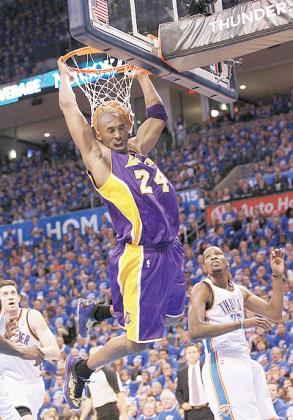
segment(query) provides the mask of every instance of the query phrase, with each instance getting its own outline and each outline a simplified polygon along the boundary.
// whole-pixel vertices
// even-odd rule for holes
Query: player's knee
[[[130,355],[136,353],[142,352],[146,348],[147,344],[145,343],[137,343],[128,339],[127,340],[127,354]]]
[[[182,316],[181,314],[180,316],[176,317],[172,317],[166,316],[165,325],[167,327],[176,326],[181,322]]]

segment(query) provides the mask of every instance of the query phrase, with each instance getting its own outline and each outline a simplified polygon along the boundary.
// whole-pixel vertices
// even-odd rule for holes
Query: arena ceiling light
[[[12,148],[9,152],[9,159],[14,160],[12,159],[16,159],[17,155],[15,150],[13,149]]]
[[[222,103],[220,106],[220,109],[224,111],[226,111],[228,108],[226,104]]]
[[[215,109],[211,110],[211,116],[214,117],[218,117],[219,115],[219,111]]]
[[[48,132],[45,132],[44,135],[45,138],[48,138],[52,135]]]
[[[244,90],[248,87],[244,84],[243,84],[239,86],[240,91],[241,90]]]

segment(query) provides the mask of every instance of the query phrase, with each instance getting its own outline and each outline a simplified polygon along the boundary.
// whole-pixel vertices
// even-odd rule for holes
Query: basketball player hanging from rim
[[[100,350],[85,361],[76,356],[69,356],[66,362],[64,393],[67,403],[74,408],[79,407],[85,382],[96,369],[124,356],[143,351],[148,343],[159,340],[163,337],[165,324],[176,325],[184,314],[185,282],[183,271],[183,248],[177,236],[179,227],[179,218],[175,189],[151,159],[145,157],[155,146],[167,120],[166,110],[148,75],[137,69],[134,74],[139,83],[144,95],[147,119],[140,127],[135,138],[128,139],[132,128],[132,117],[123,104],[109,100],[94,110],[92,119],[95,134],[79,109],[70,82],[71,73],[61,58],[58,64],[61,76],[60,97],[60,105],[72,138],[80,151],[89,176],[96,190],[101,196],[109,211],[114,229],[117,234],[117,244],[110,259],[110,277],[113,305],[117,322],[126,330],[126,334],[112,339]],[[79,309],[79,316],[90,316],[95,308],[95,302],[88,307],[84,306]]]
[[[245,329],[261,326],[267,331],[271,330],[272,326],[269,320],[278,321],[282,319],[283,299],[284,257],[282,249],[271,249],[270,262],[272,273],[273,292],[269,303],[253,294],[243,286],[232,283],[229,263],[221,249],[212,245],[206,249],[203,255],[203,269],[208,277],[193,287],[188,316],[188,329],[191,337],[195,339],[204,338],[206,358],[203,368],[203,380],[207,397],[212,411],[216,420],[278,420],[270,397],[263,368],[260,364],[250,358],[248,344],[245,335]],[[259,315],[245,319],[244,312],[245,309]]]

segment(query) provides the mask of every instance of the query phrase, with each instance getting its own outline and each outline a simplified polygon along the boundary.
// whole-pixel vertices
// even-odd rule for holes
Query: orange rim
[[[121,65],[121,66],[105,68],[103,69],[93,69],[81,68],[81,69],[69,66],[66,62],[71,58],[75,56],[83,56],[91,54],[107,54],[107,53],[101,50],[96,49],[89,47],[82,47],[82,48],[74,50],[61,57],[62,62],[66,64],[66,65],[70,70],[78,73],[95,74],[107,73],[108,72],[113,71],[121,73],[134,70],[138,67],[137,66],[128,64]]]

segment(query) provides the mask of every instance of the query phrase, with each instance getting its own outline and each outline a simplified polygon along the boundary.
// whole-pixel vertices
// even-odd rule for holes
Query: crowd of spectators
[[[65,50],[77,44],[70,36],[66,0],[37,0],[33,1],[27,0],[15,0],[13,1],[4,1],[0,6],[1,10],[0,17],[0,57],[2,64],[2,71],[0,77],[0,85],[49,70],[47,59],[55,58],[63,54]],[[137,23],[140,33],[157,35],[159,24],[173,19],[173,8],[166,4],[165,0],[149,0],[140,3]],[[108,6],[109,18],[111,25],[126,32],[133,32],[129,0],[110,0]],[[185,0],[178,0],[177,5],[180,16],[184,16],[188,13]],[[121,10],[125,12],[121,17]],[[26,33],[25,37],[19,35]]]
[[[3,158],[1,162],[0,195],[0,225],[12,223],[17,223],[32,219],[34,217],[46,217],[54,215],[62,214],[82,208],[88,208],[100,203],[97,194],[95,194],[88,180],[83,166],[76,152],[72,142],[64,144],[60,142],[52,142],[48,148],[49,150],[45,152],[41,150],[35,152],[31,158],[24,155],[18,160],[10,160]]]
[[[70,353],[86,357],[91,346],[102,345],[111,337],[122,332],[114,322],[104,322],[93,330],[88,340],[77,336],[75,315],[78,297],[94,298],[104,302],[111,302],[108,265],[109,256],[115,244],[115,235],[105,215],[99,232],[94,232],[92,228],[87,228],[83,237],[78,229],[71,226],[61,241],[43,238],[35,245],[13,246],[13,234],[10,238],[11,246],[0,253],[0,277],[14,279],[20,288],[22,306],[30,306],[41,311],[56,336],[63,356],[62,360],[55,364],[46,362],[42,371],[47,390],[46,399],[42,412],[54,412],[52,419],[68,419],[79,418],[77,413],[71,418],[68,409],[63,403],[62,382],[65,356]],[[281,418],[285,419],[287,410],[292,404],[292,348],[293,278],[293,216],[291,208],[282,217],[276,213],[271,218],[264,218],[255,208],[255,214],[249,218],[245,217],[242,211],[236,212],[227,204],[221,220],[215,222],[214,226],[201,230],[197,239],[192,244],[184,243],[185,259],[185,273],[187,285],[186,305],[187,306],[192,286],[204,277],[201,267],[203,250],[210,244],[222,247],[229,260],[233,278],[238,284],[242,284],[264,299],[269,299],[271,294],[271,282],[269,264],[269,251],[271,246],[282,246],[285,250],[288,281],[285,284],[285,292],[283,322],[274,327],[270,335],[260,329],[248,331],[248,337],[253,357],[261,363],[265,370],[277,411]],[[166,338],[152,345],[140,355],[117,361],[112,366],[118,371],[126,394],[130,419],[134,419],[145,412],[153,411],[157,413],[171,409],[180,412],[175,400],[176,374],[178,368],[183,366],[185,361],[185,346],[190,342],[186,329],[186,317],[181,326],[166,330]],[[163,389],[169,389],[168,404],[161,401],[160,396]],[[199,341],[198,346],[202,352],[202,345]]]
[[[104,344],[109,338],[122,332],[114,322],[104,322],[93,330],[88,340],[77,336],[76,323],[76,306],[79,297],[95,298],[105,302],[111,302],[108,266],[109,256],[115,244],[115,235],[105,215],[98,233],[87,227],[83,237],[78,229],[71,226],[60,242],[40,236],[29,245],[16,246],[13,232],[7,237],[5,249],[0,252],[0,277],[16,280],[20,288],[22,307],[30,306],[41,311],[57,338],[62,354],[62,360],[55,364],[46,361],[42,371],[47,391],[41,416],[45,420],[77,420],[81,414],[71,411],[64,403],[62,395],[62,383],[65,357],[70,353],[86,357],[91,347]],[[233,277],[236,282],[244,285],[264,299],[269,299],[271,292],[271,283],[268,258],[270,246],[281,246],[285,249],[288,281],[285,285],[283,322],[275,326],[269,335],[260,329],[248,331],[247,335],[253,358],[261,363],[265,370],[272,398],[277,412],[281,419],[291,418],[286,413],[292,410],[292,342],[293,280],[293,216],[291,208],[282,216],[276,213],[266,219],[256,207],[253,215],[247,218],[242,211],[236,212],[228,202],[220,219],[214,221],[214,225],[201,230],[193,241],[184,243],[185,261],[184,267],[187,286],[186,303],[187,307],[192,286],[204,277],[201,267],[203,250],[210,244],[222,247],[229,259]],[[185,348],[189,341],[185,319],[180,327],[167,329],[165,338],[151,346],[139,356],[125,358],[113,364],[120,376],[127,399],[129,418],[133,419],[156,415],[161,420],[172,414],[175,419],[183,414],[175,398],[177,370],[185,364]],[[75,149],[57,150],[59,144],[52,145],[55,153],[48,153],[48,163],[43,162],[42,153],[34,157],[34,168],[28,159],[22,158],[22,173],[18,162],[9,162],[9,174],[1,179],[6,189],[11,175],[16,176],[15,184],[25,188],[27,181],[36,186],[34,197],[38,200],[41,196],[47,207],[51,201],[65,196],[65,192],[70,196],[73,190],[83,184],[81,172]],[[190,208],[188,213],[180,212],[181,231],[192,222],[195,209]],[[58,176],[63,177],[62,183],[65,188],[61,194],[53,195],[56,188]],[[203,356],[202,342],[196,343]],[[51,189],[46,190],[45,183],[51,183]],[[71,160],[62,162],[63,155]],[[38,187],[39,177],[42,181],[42,187]],[[56,201],[55,205],[58,210],[60,203]],[[32,214],[27,214],[24,218],[30,218]],[[27,176],[25,180],[21,185],[21,179]],[[84,192],[84,187],[80,187],[80,192]],[[32,208],[38,207],[36,201]]]
[[[207,203],[228,200],[232,198],[245,197],[252,195],[268,193],[292,188],[293,180],[293,128],[292,113],[260,118],[256,118],[248,122],[228,122],[220,127],[218,120],[210,122],[187,134],[180,144],[180,148],[172,149],[161,161],[161,166],[173,181],[176,189],[195,187],[200,189]],[[256,162],[254,168],[250,171],[255,175],[246,180],[241,179],[234,190],[220,190],[216,192],[212,190],[219,181],[236,165],[251,163]]]
[[[29,76],[47,71],[46,64],[46,59],[55,58],[61,55],[69,46],[71,42],[69,32],[66,0],[37,0],[33,1],[27,0],[18,0],[0,5],[0,59],[2,64],[0,78],[0,85]]]
[[[290,207],[285,214],[274,213],[271,217],[264,217],[256,207],[253,215],[247,217],[242,210],[236,212],[229,201],[235,198],[292,189],[293,157],[293,123],[288,104],[275,95],[270,105],[237,104],[233,123],[226,117],[210,121],[188,133],[181,129],[180,148],[177,143],[167,149],[160,161],[161,168],[178,189],[197,188],[206,203],[227,201],[221,219],[214,220],[213,226],[206,226],[184,243],[185,262],[184,267],[187,287],[186,304],[187,308],[192,287],[204,278],[202,267],[202,254],[208,245],[220,246],[228,257],[234,282],[245,286],[259,296],[269,301],[272,290],[269,262],[269,254],[271,246],[282,246],[285,250],[287,273],[285,289],[283,320],[272,328],[271,334],[259,328],[246,331],[251,354],[264,368],[275,408],[281,420],[293,419],[292,353],[293,277],[293,211]],[[17,246],[13,232],[9,233],[0,252],[0,278],[15,280],[19,286],[22,307],[30,306],[41,311],[55,335],[63,357],[56,363],[45,361],[42,372],[47,392],[40,416],[45,420],[79,420],[79,412],[70,410],[64,403],[62,392],[65,356],[71,353],[86,357],[91,347],[105,344],[108,339],[122,332],[113,320],[105,321],[93,329],[88,339],[79,337],[76,325],[76,312],[78,297],[92,298],[111,303],[108,262],[115,243],[115,235],[107,217],[103,216],[101,229],[96,233],[92,228],[85,228],[85,235],[71,225],[60,241],[44,237],[41,229],[31,243]],[[22,156],[19,160],[11,161],[1,157],[0,190],[0,225],[33,219],[38,225],[38,219],[100,204],[85,173],[79,156],[70,142],[65,145],[54,141],[30,157]],[[119,374],[127,399],[128,413],[131,420],[153,418],[160,420],[173,416],[174,420],[182,417],[182,410],[176,400],[176,373],[185,363],[185,348],[190,342],[185,318],[180,326],[168,328],[164,339],[151,345],[139,355],[124,358],[112,364]],[[65,48],[69,41],[67,18],[65,12],[66,1],[39,0],[35,1],[23,0],[4,5],[0,17],[0,55],[3,65],[0,84],[45,70],[35,64],[48,58],[46,50],[52,52],[52,44],[58,44],[58,48]],[[234,166],[252,162],[252,177],[240,179],[233,190],[211,191]],[[182,241],[184,229],[193,232],[196,222],[197,208],[180,208],[180,232]],[[197,341],[197,345],[203,358],[202,341]]]
[[[37,0],[33,2],[29,0],[18,0],[14,1],[6,1],[0,4],[1,11],[0,16],[0,57],[2,64],[2,71],[0,77],[0,85],[51,70],[49,58],[55,59],[73,46],[77,45],[70,35],[66,0]],[[149,1],[140,4],[140,12],[138,16],[138,25],[140,33],[152,33],[156,36],[160,21],[170,21],[173,17],[173,10],[167,6],[164,0]],[[133,32],[132,24],[130,16],[130,4],[128,0],[112,0],[108,3],[109,19],[113,26],[127,32]],[[184,0],[178,0],[179,15],[186,15],[187,11]],[[122,18],[121,10],[128,11]],[[26,33],[25,37],[19,35]]]
[[[185,133],[181,138],[180,148],[176,143],[167,148],[166,153],[159,157],[159,166],[172,182],[177,190],[196,188],[200,197],[208,204],[212,203],[288,190],[293,188],[293,126],[292,113],[260,119],[258,113],[253,121],[234,123],[216,127],[217,121],[213,121],[200,127],[196,131]],[[47,217],[101,204],[100,199],[93,189],[87,177],[79,155],[71,142],[64,143],[52,141],[45,145],[45,150],[36,152],[30,159],[24,156],[14,162],[2,157],[1,163],[0,196],[0,225],[19,222],[35,217]],[[233,188],[214,189],[218,182],[234,167],[245,163],[251,163],[251,171],[254,175],[244,179],[240,178]],[[190,217],[198,216],[198,211],[194,211]]]

